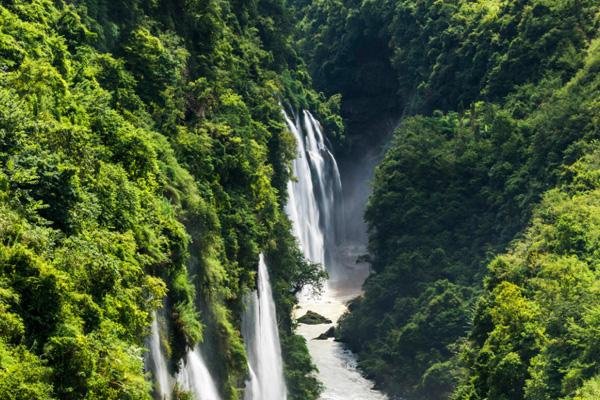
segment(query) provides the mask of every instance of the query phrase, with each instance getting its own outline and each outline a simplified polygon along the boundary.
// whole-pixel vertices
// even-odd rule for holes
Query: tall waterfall
[[[333,254],[338,233],[337,228],[341,225],[338,216],[342,215],[336,206],[341,207],[339,200],[342,188],[339,169],[333,155],[326,144],[321,125],[309,111],[302,111],[302,117],[291,118],[284,112],[285,119],[289,128],[295,136],[298,149],[298,156],[293,163],[295,179],[288,182],[288,202],[286,206],[286,211],[293,225],[294,233],[300,243],[301,250],[310,261],[328,265],[332,264]]]
[[[155,389],[154,391],[160,400],[171,400],[171,390],[169,373],[167,367],[167,363],[161,347],[160,333],[158,324],[157,313],[154,311],[151,329],[151,335],[149,339],[149,346],[150,352],[148,361],[154,377],[155,385]]]
[[[197,347],[193,350],[189,350],[184,361],[180,366],[180,372],[178,376],[178,380],[184,390],[191,392],[196,400],[221,400],[215,383],[206,365],[199,348]]]
[[[288,182],[288,202],[286,206],[286,211],[293,224],[294,234],[298,239],[302,250],[307,258],[311,261],[326,265],[331,264],[338,234],[337,229],[340,225],[337,216],[342,214],[335,207],[341,192],[341,182],[339,170],[335,158],[326,145],[325,140],[321,126],[309,111],[302,111],[302,117],[291,118],[284,112],[285,119],[297,142],[297,157],[293,163],[293,170],[296,178]]]
[[[284,400],[288,397],[283,372],[283,366],[279,336],[277,325],[275,305],[272,294],[268,271],[262,253],[259,258],[257,290],[248,297],[242,323],[242,332],[246,343],[249,362],[250,378],[246,385],[244,400]]]

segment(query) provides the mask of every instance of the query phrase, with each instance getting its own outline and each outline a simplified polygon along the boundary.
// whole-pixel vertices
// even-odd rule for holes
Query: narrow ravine
[[[297,331],[306,339],[310,354],[318,369],[318,378],[325,385],[321,400],[372,400],[387,399],[385,395],[373,389],[373,382],[363,377],[357,368],[355,356],[332,338],[321,340],[315,338],[336,324],[341,315],[345,312],[347,302],[360,294],[361,286],[368,273],[368,265],[356,263],[356,258],[364,252],[364,243],[355,243],[346,236],[344,230],[346,225],[344,219],[341,180],[337,163],[327,145],[320,124],[309,112],[305,111],[299,116],[286,116],[286,120],[298,143],[298,156],[293,165],[296,179],[288,185],[289,201],[287,211],[292,223],[301,248],[308,260],[321,263],[327,268],[330,278],[321,294],[304,293],[300,297],[299,307],[296,311],[296,318],[311,310],[331,320],[330,324],[309,325],[300,324]],[[355,217],[362,220],[362,214]]]

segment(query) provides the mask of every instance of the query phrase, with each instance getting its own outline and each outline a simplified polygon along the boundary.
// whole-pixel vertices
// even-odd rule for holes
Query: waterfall
[[[148,360],[150,368],[154,377],[155,387],[154,392],[158,399],[163,400],[171,400],[171,394],[170,379],[167,367],[167,363],[161,347],[159,326],[156,312],[154,312],[151,328],[151,335],[149,339],[149,347],[150,351]]]
[[[283,366],[279,336],[277,325],[275,305],[272,294],[268,271],[262,253],[259,258],[257,290],[246,298],[246,307],[242,323],[242,331],[246,344],[249,362],[250,378],[246,385],[244,400],[286,400],[287,392],[283,372]]]
[[[347,302],[359,294],[361,285],[369,268],[356,263],[356,254],[350,245],[343,219],[342,185],[336,160],[328,147],[320,123],[307,111],[303,111],[300,117],[291,118],[284,112],[286,123],[296,139],[298,154],[293,163],[294,179],[288,183],[288,202],[286,212],[293,225],[294,233],[306,258],[311,261],[322,263],[329,273],[330,279],[323,292],[318,296],[300,294],[297,316],[311,310],[331,319],[332,324],[314,325],[299,324],[296,331],[306,339],[311,358],[319,370],[318,377],[325,387],[320,400],[388,400],[385,396],[373,389],[373,383],[364,378],[357,368],[355,356],[339,343],[332,340],[313,340],[336,324],[341,315],[345,312]],[[362,218],[361,214],[355,214],[353,218]]]
[[[185,359],[180,365],[180,371],[177,376],[177,380],[183,389],[193,394],[195,400],[221,400],[216,385],[204,361],[199,348],[187,352]],[[167,363],[161,345],[160,333],[157,314],[158,313],[154,312],[151,328],[151,335],[148,341],[150,351],[147,363],[152,372],[155,384],[154,388],[155,398],[158,400],[172,400],[172,394],[171,379],[167,367]]]
[[[322,127],[309,111],[302,111],[303,119],[297,118],[292,120],[284,111],[284,116],[289,129],[295,136],[298,152],[297,157],[293,162],[293,170],[296,178],[288,182],[288,203],[285,210],[293,224],[294,234],[298,238],[301,249],[310,261],[330,265],[335,247],[337,233],[335,228],[339,225],[336,216],[342,214],[335,211],[336,202],[341,192],[341,182],[339,170],[335,159],[325,142]]]
[[[289,128],[294,135],[297,145],[298,156],[293,162],[293,170],[297,179],[289,181],[287,187],[289,200],[286,206],[286,211],[293,223],[294,234],[298,238],[301,249],[304,253],[311,261],[321,263],[325,262],[324,241],[324,236],[320,227],[320,213],[315,196],[308,157],[302,132],[301,125],[297,119],[294,123],[284,111],[285,118]]]
[[[197,347],[193,350],[189,350],[185,358],[185,362],[180,363],[180,372],[178,375],[178,380],[184,390],[193,394],[195,400],[221,400],[215,383],[206,365],[199,348]]]

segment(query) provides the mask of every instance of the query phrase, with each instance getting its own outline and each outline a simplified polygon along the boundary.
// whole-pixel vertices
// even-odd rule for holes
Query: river
[[[320,400],[381,400],[388,399],[384,394],[372,389],[374,383],[363,377],[357,368],[355,355],[344,347],[342,343],[336,341],[332,338],[325,340],[314,339],[332,326],[336,326],[339,318],[346,310],[346,303],[361,293],[361,285],[368,272],[367,266],[359,264],[349,264],[340,267],[347,268],[347,279],[328,282],[322,294],[318,297],[305,295],[301,300],[300,306],[296,311],[296,317],[303,315],[309,310],[316,312],[332,320],[331,324],[310,325],[300,324],[296,331],[307,340],[308,348],[313,361],[318,369],[318,377],[325,387]]]

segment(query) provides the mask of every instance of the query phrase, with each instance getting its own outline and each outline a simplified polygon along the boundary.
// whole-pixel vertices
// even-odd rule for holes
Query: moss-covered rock
[[[308,310],[305,315],[304,315],[297,319],[298,322],[304,324],[313,325],[324,324],[328,324],[332,323],[332,321],[325,317],[317,313],[310,310]]]

